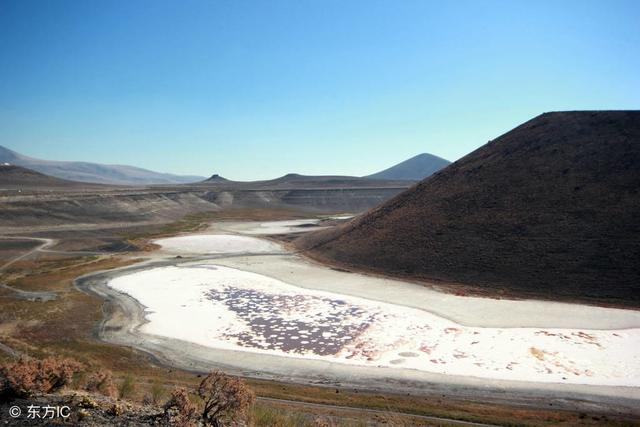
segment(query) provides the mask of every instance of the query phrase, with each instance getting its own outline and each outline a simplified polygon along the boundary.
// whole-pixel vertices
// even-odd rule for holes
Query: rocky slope
[[[115,426],[170,426],[169,420],[164,417],[162,408],[149,405],[142,405],[110,398],[97,394],[82,392],[67,391],[62,394],[39,394],[28,399],[19,398],[8,401],[0,401],[0,424],[10,426],[33,426],[66,425],[90,427]]]
[[[492,141],[407,191],[339,228],[310,234],[301,238],[297,244],[315,256],[345,265],[397,275],[471,285],[486,290],[542,297],[602,301],[640,306],[640,174],[640,111],[600,111],[547,113],[533,119]]]

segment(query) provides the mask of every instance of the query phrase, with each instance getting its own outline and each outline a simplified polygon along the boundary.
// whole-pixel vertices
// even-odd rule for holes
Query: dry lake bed
[[[411,283],[334,270],[314,263],[288,251],[277,243],[259,236],[265,231],[287,232],[303,223],[315,228],[315,222],[231,223],[203,234],[186,235],[154,241],[162,247],[154,259],[137,266],[99,273],[100,293],[122,298],[129,323],[105,333],[107,340],[138,346],[159,355],[171,363],[195,369],[219,365],[235,367],[259,375],[289,375],[295,380],[326,378],[353,384],[366,377],[378,384],[383,381],[415,383],[436,381],[480,386],[575,390],[583,393],[640,399],[640,313],[636,311],[531,300],[513,301],[451,295]]]

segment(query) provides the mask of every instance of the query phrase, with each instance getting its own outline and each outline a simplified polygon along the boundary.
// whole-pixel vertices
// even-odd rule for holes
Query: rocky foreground
[[[0,425],[11,426],[58,425],[66,425],[95,427],[108,425],[129,426],[161,426],[170,425],[168,419],[164,417],[162,408],[152,405],[139,405],[126,401],[122,401],[96,394],[75,391],[61,394],[42,394],[26,399],[19,398],[6,402],[0,402]]]

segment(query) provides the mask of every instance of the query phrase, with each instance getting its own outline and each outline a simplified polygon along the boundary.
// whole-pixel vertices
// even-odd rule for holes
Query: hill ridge
[[[172,184],[194,182],[204,179],[204,177],[192,176],[183,176],[153,171],[133,166],[116,164],[104,164],[80,161],[56,161],[39,159],[27,156],[0,145],[0,163],[7,162],[21,166],[51,176],[72,181],[104,184],[127,185]]]
[[[471,285],[486,290],[552,298],[603,300],[640,305],[640,268],[634,260],[640,256],[640,111],[546,112],[518,126],[395,197],[337,229],[322,231],[301,237],[297,244],[315,256],[346,265],[397,275]]]

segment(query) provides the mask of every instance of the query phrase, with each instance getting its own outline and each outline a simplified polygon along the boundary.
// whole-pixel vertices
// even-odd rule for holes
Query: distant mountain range
[[[214,186],[219,189],[263,189],[274,190],[297,189],[331,189],[342,188],[346,189],[363,188],[408,188],[414,181],[400,180],[372,179],[350,176],[342,176],[322,175],[316,176],[291,173],[274,179],[257,181],[234,181],[228,180],[216,174],[197,184],[205,186]]]
[[[52,161],[33,158],[18,153],[0,145],[0,163],[8,163],[24,167],[50,176],[72,181],[78,181],[92,183],[123,185],[175,184],[201,181],[205,177],[197,176],[184,176],[152,171],[132,166],[122,165],[110,165],[86,162],[68,161]]]
[[[395,165],[389,168],[371,175],[365,176],[365,178],[376,179],[409,180],[420,181],[452,163],[433,154],[423,153]]]
[[[103,184],[124,185],[176,184],[201,182],[208,183],[234,183],[216,174],[207,179],[201,176],[184,176],[158,172],[127,165],[109,165],[89,162],[69,161],[55,161],[45,160],[29,157],[4,147],[0,145],[0,163],[7,163],[30,169],[53,177],[71,181]],[[363,177],[347,176],[308,176],[296,174],[290,174],[271,180],[257,181],[253,183],[275,184],[298,183],[305,182],[324,185],[339,182],[353,184],[358,183],[362,184],[368,180],[403,181],[418,181],[427,177],[451,163],[449,161],[427,153],[423,153],[377,173]]]
[[[35,171],[11,164],[0,163],[0,190],[13,189],[21,189],[27,187],[35,187],[43,189],[56,188],[64,188],[71,187],[86,186],[86,184],[61,179],[49,176]],[[93,184],[94,187],[101,187],[97,184]]]
[[[330,260],[340,266],[460,285],[471,285],[488,291],[553,299],[599,301],[640,306],[640,136],[640,111],[546,112],[499,137],[404,192],[342,226],[300,237],[298,245],[320,259]]]
[[[423,153],[406,160],[380,172],[362,177],[350,176],[337,176],[327,175],[311,176],[294,173],[290,173],[278,178],[263,181],[245,182],[244,184],[262,185],[272,187],[275,185],[296,184],[303,184],[318,185],[322,186],[330,184],[339,184],[352,185],[356,184],[368,186],[378,184],[371,184],[366,181],[371,180],[376,180],[390,182],[413,181],[419,181],[429,176],[452,163],[449,161],[428,153]],[[223,184],[233,182],[215,174],[203,182],[206,183],[212,183]]]

